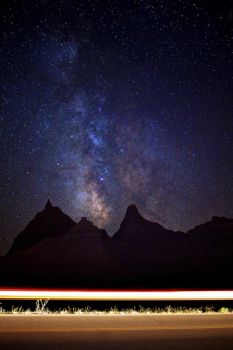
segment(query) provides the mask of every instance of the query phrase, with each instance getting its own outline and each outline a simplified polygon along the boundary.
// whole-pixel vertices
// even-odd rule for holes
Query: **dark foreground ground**
[[[199,315],[132,315],[128,316],[116,315],[91,316],[89,315],[79,316],[75,315],[67,316],[45,316],[35,315],[29,316],[15,315],[6,315],[0,316],[0,349],[69,349],[89,350],[90,349],[135,349],[154,349],[158,350],[163,349],[196,349],[201,350],[232,349],[233,339],[233,314],[211,314],[207,315],[201,314]]]

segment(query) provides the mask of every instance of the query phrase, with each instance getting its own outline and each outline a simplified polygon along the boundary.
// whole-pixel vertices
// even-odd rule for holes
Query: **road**
[[[46,315],[31,315],[27,316],[21,315],[0,315],[0,350],[11,349],[44,349],[42,350],[53,349],[59,350],[61,349],[96,350],[127,349],[125,350],[152,349],[161,350],[192,349],[199,350],[232,349],[233,339],[233,314],[169,315],[105,315],[101,316],[79,315],[62,316]]]

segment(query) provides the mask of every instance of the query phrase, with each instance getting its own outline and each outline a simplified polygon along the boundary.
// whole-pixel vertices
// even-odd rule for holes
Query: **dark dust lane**
[[[12,315],[6,316],[0,316],[0,349],[69,349],[77,349],[81,350],[98,349],[132,349],[154,349],[158,350],[163,349],[199,349],[207,350],[222,349],[232,349],[233,339],[233,315],[228,314],[224,315],[218,314],[205,315],[201,314],[199,315],[134,315],[130,316],[116,315],[90,316],[89,315],[81,316],[74,315],[68,316],[42,316],[38,315],[26,316],[16,316]]]

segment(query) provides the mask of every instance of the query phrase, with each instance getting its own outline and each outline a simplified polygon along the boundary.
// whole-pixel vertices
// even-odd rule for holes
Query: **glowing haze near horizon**
[[[48,197],[75,220],[85,215],[112,234],[117,229],[128,205],[135,202],[144,216],[169,228],[185,230],[210,219],[212,215],[233,216],[233,170],[232,63],[233,38],[232,15],[232,2],[184,1],[38,1],[31,5],[21,0],[1,2],[1,36],[0,50],[1,72],[1,112],[0,116],[1,178],[0,188],[1,210],[0,244],[2,251],[44,205]]]

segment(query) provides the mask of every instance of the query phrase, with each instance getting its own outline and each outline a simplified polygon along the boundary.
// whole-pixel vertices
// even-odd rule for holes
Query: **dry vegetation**
[[[60,308],[56,310],[51,310],[47,307],[48,300],[36,300],[34,309],[29,308],[17,307],[12,306],[10,310],[5,310],[0,304],[0,315],[18,314],[23,315],[35,315],[39,314],[50,315],[109,315],[137,315],[170,314],[192,314],[215,313],[233,313],[233,308],[223,307],[217,308],[213,306],[203,306],[198,308],[186,307],[174,307],[170,305],[163,307],[157,307],[153,308],[149,307],[144,307],[140,305],[138,307],[130,308],[119,308],[116,306],[103,310],[92,309],[89,305],[83,308],[72,307]]]

